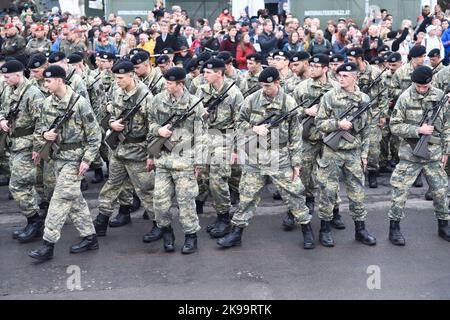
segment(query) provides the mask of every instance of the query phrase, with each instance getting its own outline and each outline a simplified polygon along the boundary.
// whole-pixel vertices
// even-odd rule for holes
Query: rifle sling
[[[62,143],[58,145],[60,149],[60,151],[66,151],[75,150],[81,148],[82,148],[82,143],[80,142],[76,143]]]
[[[28,136],[33,134],[35,128],[33,127],[29,128],[15,128],[14,132],[10,135],[12,136],[10,137],[17,138]]]
[[[122,143],[126,144],[127,143],[142,143],[142,142],[146,141],[146,137],[145,136],[139,137],[133,137],[125,136],[126,138]]]

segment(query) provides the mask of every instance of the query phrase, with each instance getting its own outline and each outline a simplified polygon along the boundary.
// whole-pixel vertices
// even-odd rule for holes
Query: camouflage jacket
[[[153,68],[152,69],[150,73],[147,77],[143,78],[138,78],[149,88],[153,86],[154,86],[154,88],[151,94],[156,93],[153,95],[155,95],[163,91],[165,86],[165,78],[163,77],[159,79],[162,75],[163,74],[159,73],[159,69]]]
[[[391,132],[401,138],[399,153],[400,159],[416,162],[425,163],[431,161],[440,161],[442,154],[450,154],[450,121],[447,108],[442,109],[434,125],[433,137],[431,142],[428,146],[430,153],[430,160],[422,159],[412,155],[413,148],[414,144],[420,136],[418,132],[419,124],[422,119],[425,112],[430,112],[435,102],[442,98],[443,92],[437,88],[431,87],[429,92],[425,95],[422,95],[417,92],[415,86],[410,86],[399,98],[392,113],[390,121],[390,126]],[[409,142],[413,142],[412,146]]]
[[[330,69],[327,73],[327,75],[328,79],[332,80],[336,82],[340,82],[339,81],[337,78],[336,73],[335,73],[331,70]]]
[[[369,92],[365,92],[368,86],[370,85],[372,81],[376,79],[380,73],[380,72],[377,68],[373,67],[366,62],[364,71],[360,71],[358,77],[358,85],[360,90],[364,92],[371,98],[376,96],[384,89],[384,85],[383,81],[379,81],[377,85],[372,86],[371,90]],[[387,99],[387,94],[386,89],[377,100],[377,102],[373,104],[370,110],[371,121],[373,125],[378,125],[380,116],[387,114],[387,109],[381,109],[388,106],[384,103]]]
[[[286,85],[288,84],[288,80],[294,77],[294,73],[289,69],[286,77],[282,77],[280,72],[280,84],[284,91],[286,92]]]
[[[249,71],[245,72],[243,75],[243,77],[247,83],[247,84],[248,90],[256,85],[260,86],[258,79],[261,72],[262,72],[262,68],[260,71],[255,74],[254,74]]]
[[[305,77],[300,77],[293,73],[291,78],[290,76],[290,78],[286,80],[284,87],[286,94],[291,95],[293,94],[298,85],[305,81],[303,80],[309,79]]]
[[[193,77],[191,73],[189,73],[186,75],[185,82],[185,87],[188,88],[189,88],[194,78]]]
[[[31,77],[30,80],[31,84],[37,87],[43,94],[45,98],[51,95],[51,94],[44,85],[44,80],[36,80],[35,78]]]
[[[324,136],[335,131],[339,130],[339,116],[350,107],[354,107],[350,113],[353,114],[359,107],[362,102],[369,102],[370,98],[356,87],[356,91],[349,93],[340,87],[327,92],[322,98],[319,107],[315,122],[317,129],[324,133]],[[353,122],[353,128],[348,131],[355,138],[353,142],[349,142],[342,138],[338,146],[338,150],[350,150],[359,149],[361,152],[361,157],[367,158],[369,149],[370,119],[368,112],[366,112]],[[354,129],[358,127],[358,132]]]
[[[89,95],[87,91],[86,83],[85,83],[80,75],[79,76],[71,66],[67,71],[66,84],[70,86],[74,91],[82,96],[87,99],[90,104]]]
[[[401,67],[395,72],[393,77],[392,79],[391,86],[393,97],[393,99],[398,99],[398,98],[406,89],[410,87],[412,83],[411,78],[411,74],[414,70],[412,63],[413,62],[409,62]]]
[[[19,35],[15,35],[15,36],[10,38],[6,38],[2,45],[1,49],[2,53],[6,56],[10,56],[15,57],[22,55],[25,53],[26,45],[26,39]]]
[[[163,149],[159,158],[155,159],[156,167],[172,170],[193,170],[194,165],[200,165],[206,162],[205,156],[206,152],[205,143],[205,125],[202,116],[204,112],[203,104],[199,103],[195,109],[195,113],[185,120],[180,126],[173,128],[173,133],[168,140],[175,146],[171,153]],[[163,123],[169,119],[173,114],[181,114],[186,111],[195,104],[200,99],[193,95],[191,95],[186,88],[183,95],[179,101],[175,101],[165,90],[154,97],[149,113],[149,141],[159,136],[158,131]]]
[[[240,93],[244,93],[248,90],[247,83],[243,77],[242,72],[235,68],[233,68],[233,74],[229,76],[228,77],[225,73],[225,79],[228,79],[232,81],[236,81],[236,87],[242,92]]]
[[[434,70],[434,67],[430,66],[429,67],[433,69],[433,74],[436,74],[441,71],[446,67],[443,63],[440,63]]]
[[[114,74],[113,74],[111,70],[102,70],[101,73],[101,81],[105,89],[105,92],[110,93],[111,93],[112,87],[114,86],[115,80]]]
[[[33,53],[40,52],[46,54],[44,53],[49,53],[51,49],[52,43],[49,39],[45,38],[41,39],[33,38],[27,44],[26,48],[26,52],[28,55],[32,55]]]
[[[61,41],[59,51],[64,52],[66,56],[67,57],[73,53],[76,52],[83,52],[83,53],[87,52],[87,47],[85,43],[81,40],[76,41],[78,42],[73,42],[67,39],[65,39]]]
[[[382,76],[382,80],[383,84],[386,89],[386,94],[387,98],[380,101],[381,105],[381,108],[382,112],[381,117],[384,117],[389,118],[392,111],[389,107],[390,103],[394,98],[394,94],[392,88],[392,84],[393,74],[390,70],[386,70]]]
[[[300,119],[307,117],[305,110],[317,97],[334,88],[338,88],[339,84],[333,80],[329,80],[323,84],[320,81],[309,78],[298,85],[295,90],[293,95],[298,105],[299,104],[306,99],[309,99],[309,103],[306,104],[302,107],[300,107],[298,112]],[[322,133],[313,126],[310,131],[311,133],[308,140],[312,142],[313,141],[318,141],[322,139]],[[316,104],[319,105],[320,101]]]
[[[0,110],[0,120],[6,119],[10,110],[15,109],[18,103],[19,103],[18,107],[19,111],[15,120],[11,119],[8,119],[8,123],[11,130],[12,130],[9,135],[11,143],[9,150],[12,152],[18,152],[23,150],[32,151],[33,145],[33,135],[36,123],[40,116],[40,105],[45,97],[38,88],[32,85],[29,80],[24,79],[24,82],[16,88],[10,87],[6,87],[5,99]],[[24,136],[22,136],[27,128],[30,132]],[[19,134],[22,137],[14,137]]]
[[[116,150],[112,153],[118,158],[123,160],[142,161],[148,160],[147,151],[148,121],[148,113],[153,97],[150,92],[145,100],[140,105],[139,111],[126,123],[124,131],[122,131],[126,138],[136,140],[131,142],[120,143]],[[135,80],[137,86],[131,92],[127,92],[119,87],[116,87],[112,95],[112,113],[109,123],[113,122],[119,119],[122,113],[127,109],[133,108],[136,104],[149,90],[142,82]]]
[[[82,147],[71,150],[60,151],[51,157],[55,160],[60,160],[70,162],[83,162],[90,164],[97,156],[101,142],[101,131],[89,102],[81,95],[77,102],[73,107],[74,113],[70,119],[64,124],[59,134],[61,140],[60,145],[71,144],[81,144]],[[39,123],[39,127],[35,132],[35,138],[34,151],[39,151],[46,141],[43,137],[43,133],[47,132],[57,117],[64,115],[67,109],[69,102],[76,93],[67,85],[67,94],[62,98],[52,95],[46,98],[42,103],[42,111]]]
[[[450,82],[450,66],[447,66],[436,74],[434,75],[433,80],[433,85],[441,90],[445,90],[446,86],[447,88]]]
[[[190,93],[194,95],[197,91],[200,86],[207,83],[207,82],[204,77],[203,74],[201,74],[192,80],[190,85],[188,89]]]
[[[251,156],[254,151],[250,150],[249,158],[245,160],[242,153],[244,145],[248,141],[250,137],[255,136],[252,130],[255,125],[262,120],[273,114],[281,114],[289,111],[296,107],[296,102],[292,97],[285,94],[281,86],[275,98],[271,98],[264,94],[262,90],[255,92],[246,98],[240,112],[238,122],[238,140],[239,162],[244,164],[243,168],[248,171],[271,172],[275,172],[279,169],[297,167],[301,167],[301,151],[302,147],[301,130],[301,123],[296,115],[289,118],[283,121],[276,127],[272,127],[268,135],[271,140],[271,146],[274,150],[261,148],[261,156],[258,160]],[[259,141],[268,140],[263,137],[257,137]]]
[[[106,95],[105,90],[101,81],[91,75],[91,73],[86,70],[81,74],[83,80],[86,85],[90,103],[97,118],[97,120],[100,120],[101,110],[102,107],[105,103]]]

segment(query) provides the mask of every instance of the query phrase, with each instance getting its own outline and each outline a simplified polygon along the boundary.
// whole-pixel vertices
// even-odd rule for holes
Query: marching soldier
[[[1,49],[2,53],[7,57],[13,57],[17,59],[24,64],[25,60],[26,40],[20,35],[18,28],[11,23],[5,24],[6,35],[6,39],[3,43]]]
[[[294,75],[289,66],[291,55],[291,54],[284,51],[279,50],[274,52],[273,56],[274,66],[277,70],[279,72],[280,78],[280,84],[284,91],[286,90],[286,84],[289,78],[290,80]]]
[[[352,142],[340,139],[336,152],[325,144],[321,158],[318,161],[318,177],[320,188],[319,217],[321,221],[321,226],[319,238],[322,245],[328,247],[334,247],[334,241],[330,227],[333,216],[332,212],[338,197],[339,183],[339,178],[342,172],[349,200],[350,213],[355,223],[355,239],[367,245],[376,245],[376,238],[371,236],[365,228],[365,223],[367,212],[364,203],[364,170],[367,166],[369,149],[370,121],[367,112],[362,114],[353,124],[345,118],[341,119],[340,115],[345,111],[353,107],[350,112],[354,112],[360,108],[361,104],[369,101],[369,97],[360,91],[357,85],[358,66],[353,63],[347,63],[340,66],[337,70],[339,81],[339,87],[328,92],[322,97],[315,121],[316,126],[325,136],[337,130],[344,130],[354,138]]]
[[[244,78],[247,82],[247,86],[249,89],[256,88],[252,90],[254,92],[248,92],[247,96],[252,93],[255,92],[261,88],[260,84],[259,83],[258,78],[263,69],[261,65],[262,61],[262,57],[259,53],[256,53],[246,56],[248,70],[243,76]],[[245,92],[242,93],[245,94]]]
[[[196,78],[192,80],[190,85],[191,86],[187,87],[189,91],[191,94],[195,94],[197,91],[199,86],[205,84],[206,84],[206,80],[204,79],[202,67],[205,62],[209,59],[211,58],[211,54],[207,51],[203,51],[197,58],[197,65],[200,69],[200,74]]]
[[[40,260],[47,260],[52,258],[55,243],[60,239],[61,230],[68,216],[70,217],[83,240],[70,248],[70,253],[78,253],[99,248],[98,243],[88,206],[81,192],[80,187],[81,180],[98,152],[101,140],[101,132],[90,104],[85,98],[76,93],[65,83],[66,73],[64,69],[58,66],[51,66],[44,70],[45,84],[52,95],[46,98],[43,103],[38,133],[36,137],[34,149],[39,151],[46,142],[58,142],[59,152],[51,154],[53,160],[57,179],[54,193],[52,197],[46,219],[42,246],[30,252],[28,256]],[[52,126],[57,118],[66,115],[70,108],[73,112],[72,116],[62,125],[62,129],[56,133]]]
[[[339,54],[335,54],[330,57],[330,62],[329,67],[330,65],[330,69],[328,72],[328,78],[334,81],[338,82],[337,75],[336,70],[337,72],[337,68],[345,62],[345,57]]]
[[[428,56],[430,64],[430,66],[433,70],[433,75],[438,73],[440,71],[445,68],[444,64],[442,62],[440,53],[440,49],[436,48],[430,51],[427,56]]]
[[[39,215],[39,209],[38,202],[35,195],[36,171],[33,162],[37,158],[33,152],[33,135],[36,124],[40,116],[40,112],[39,105],[44,98],[43,94],[25,78],[23,74],[24,66],[17,60],[12,60],[5,63],[1,68],[4,80],[8,86],[5,93],[5,98],[0,111],[0,124],[3,134],[6,134],[10,141],[9,147],[10,157],[10,167],[11,175],[9,185],[9,189],[16,201],[18,202],[22,215],[27,218],[27,226],[23,229],[14,232],[12,237],[23,243],[31,241],[42,234],[43,220]]]
[[[88,49],[86,45],[82,39],[81,38],[82,31],[80,29],[77,29],[73,30],[69,30],[69,32],[64,40],[62,40],[59,49],[59,51],[63,52],[65,55],[67,57],[76,52],[79,52],[84,53],[88,51]]]
[[[171,68],[173,67],[173,64],[168,55],[163,54],[157,58],[156,62],[158,73],[163,74]]]
[[[45,29],[43,24],[38,24],[36,27],[35,34],[35,38],[31,39],[27,44],[26,49],[26,51],[28,55],[32,55],[34,53],[41,53],[45,54],[50,52],[52,43],[49,39],[45,38],[45,33],[44,29]]]
[[[399,136],[401,140],[399,153],[400,161],[397,165],[391,177],[392,193],[391,207],[388,214],[390,222],[389,239],[393,245],[405,246],[405,240],[400,231],[400,222],[405,216],[404,209],[408,191],[418,175],[423,172],[430,186],[433,200],[435,215],[438,220],[438,236],[450,242],[450,229],[447,222],[450,218],[448,210],[447,189],[448,183],[446,174],[443,169],[446,165],[450,151],[450,120],[448,114],[448,105],[443,107],[437,115],[434,123],[421,122],[424,116],[430,117],[436,113],[436,104],[443,96],[443,91],[431,86],[432,76],[432,70],[425,66],[419,66],[410,74],[413,85],[400,95],[391,116],[390,125],[392,133]],[[415,146],[408,143],[424,136],[430,136],[430,141],[426,146],[429,152],[429,159],[416,156],[413,152]]]
[[[204,133],[203,117],[204,110],[201,103],[194,105],[200,100],[189,93],[184,84],[186,73],[182,68],[174,67],[164,74],[166,81],[165,90],[155,96],[149,112],[149,139],[167,138],[174,146],[171,152],[166,149],[162,150],[159,158],[154,159],[156,170],[154,200],[154,207],[158,227],[162,228],[165,252],[171,252],[175,250],[175,238],[172,227],[173,218],[169,210],[172,203],[172,198],[176,197],[179,209],[179,219],[185,239],[181,253],[186,254],[194,253],[197,249],[197,232],[201,229],[199,223],[194,200],[198,193],[198,188],[196,177],[199,171],[198,166],[202,164],[202,157],[204,150],[203,131]],[[173,127],[169,124],[162,126],[173,114],[181,115],[191,108],[194,113],[177,127]]]
[[[248,90],[247,83],[244,78],[241,72],[233,66],[233,58],[230,52],[226,51],[222,51],[217,55],[217,59],[220,59],[224,61],[225,65],[225,71],[224,78],[233,81],[237,82],[236,83],[236,87],[240,90],[242,94],[246,92]]]
[[[152,161],[147,157],[147,145],[148,123],[147,116],[152,97],[146,86],[134,77],[134,66],[129,60],[116,63],[112,70],[116,78],[117,90],[113,92],[111,119],[109,120],[110,130],[123,133],[125,140],[120,142],[115,150],[111,150],[109,170],[109,177],[100,192],[99,197],[99,213],[94,222],[98,236],[106,236],[108,222],[114,210],[113,205],[121,192],[123,183],[129,179],[149,215],[153,212],[153,196],[154,178]],[[139,109],[126,124],[122,122],[121,114],[127,109],[129,110],[144,98],[147,93],[148,95],[140,104]],[[126,212],[119,211],[117,225],[111,226],[120,226],[130,222],[130,209],[127,205]]]
[[[289,95],[293,94],[298,85],[303,81],[309,78],[310,74],[309,66],[308,61],[310,57],[309,53],[301,51],[300,52],[296,52],[291,56],[290,60],[289,69],[293,72],[293,76],[287,79],[284,87],[285,93]]]
[[[258,160],[251,156],[244,164],[244,155],[239,143],[239,160],[242,165],[242,174],[240,186],[240,197],[239,210],[232,218],[232,231],[224,237],[217,240],[217,244],[224,248],[240,245],[243,231],[248,225],[255,212],[260,199],[260,193],[265,185],[270,179],[280,191],[283,199],[294,216],[297,223],[301,224],[304,240],[304,249],[314,249],[314,237],[310,224],[311,216],[305,204],[305,199],[302,194],[303,188],[299,175],[301,164],[301,127],[296,112],[282,121],[269,131],[266,124],[257,125],[257,123],[272,115],[279,115],[291,112],[295,106],[295,99],[285,94],[280,85],[280,74],[274,67],[268,67],[260,74],[259,79],[263,89],[246,98],[239,114],[238,127],[238,141],[241,143],[248,140],[243,134],[247,136],[252,132],[264,139],[270,134],[273,140],[278,140],[278,145],[273,143],[270,150],[263,150],[262,155]]]
[[[200,69],[197,63],[197,58],[194,58],[190,59],[186,66],[186,72],[188,72],[188,74],[186,76],[185,82],[186,88],[189,88],[193,80],[199,76],[200,74]]]
[[[135,54],[131,57],[131,61],[133,64],[135,73],[139,78],[151,91],[155,95],[163,90],[165,81],[161,73],[158,72],[158,69],[151,66],[149,58],[150,58],[149,54],[145,51],[142,51]]]

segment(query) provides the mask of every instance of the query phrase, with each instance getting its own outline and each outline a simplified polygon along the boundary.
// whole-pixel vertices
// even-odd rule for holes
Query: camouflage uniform
[[[165,80],[163,76],[160,80],[159,78],[163,75],[159,72],[159,69],[153,68],[152,68],[150,73],[147,77],[143,78],[138,78],[149,88],[152,86],[154,86],[153,92],[156,94],[161,92],[164,90],[165,84]],[[157,83],[155,82],[158,81]]]
[[[289,79],[291,79],[295,76],[293,72],[289,69],[288,70],[288,75],[287,73],[286,77],[282,77],[281,72],[280,73],[280,84],[282,89],[286,92],[286,88],[289,84],[290,86],[290,81],[293,81]]]
[[[5,154],[1,155],[0,156],[0,173],[4,175],[8,179],[10,178],[9,157],[9,153],[6,149]],[[4,105],[5,96],[7,85],[5,81],[4,82],[3,77],[0,73],[0,105]]]
[[[71,41],[67,39],[65,39],[61,41],[59,51],[64,52],[66,56],[67,57],[71,55],[72,53],[77,52],[82,52],[84,53],[88,51],[88,49],[85,43],[81,40],[75,41]]]
[[[132,118],[125,127],[123,133],[129,140],[119,144],[116,150],[111,151],[109,173],[109,177],[99,194],[99,212],[104,215],[110,217],[114,211],[113,204],[121,192],[123,183],[129,180],[134,187],[139,198],[152,219],[153,211],[153,198],[154,176],[153,172],[149,173],[147,170],[146,159],[147,161],[146,139],[148,131],[147,115],[152,98],[151,94],[142,102],[139,111]],[[110,123],[114,122],[126,108],[132,108],[142,97],[149,89],[141,82],[136,82],[136,88],[129,92],[117,87],[112,98],[112,104],[113,108]]]
[[[322,148],[322,134],[314,127],[311,128],[311,133],[308,139],[302,138],[302,169],[300,175],[303,184],[305,188],[305,196],[308,198],[313,198],[317,187],[316,174],[317,166],[316,162],[320,155]],[[300,83],[295,90],[294,97],[298,104],[307,98],[311,102],[323,93],[339,86],[337,82],[330,80],[323,84],[319,81],[311,78]],[[300,118],[308,117],[303,110],[310,104],[306,104],[304,108],[300,108],[299,115]]]
[[[192,82],[195,78],[194,79],[191,73],[189,73],[186,75],[185,82],[185,87],[188,88],[189,88]]]
[[[245,93],[249,88],[247,87],[247,83],[245,80],[241,71],[233,67],[233,74],[229,76],[225,74],[225,76],[224,78],[232,81],[236,81],[236,87],[242,92],[240,93]]]
[[[326,221],[331,221],[333,217],[332,212],[338,196],[339,184],[339,177],[342,172],[347,191],[350,213],[354,221],[365,221],[367,213],[364,203],[364,173],[361,164],[361,158],[367,158],[369,149],[370,121],[367,111],[356,121],[352,129],[347,131],[356,138],[353,142],[349,142],[343,139],[339,142],[338,150],[334,151],[325,145],[322,156],[318,161],[318,178],[320,189],[319,214],[320,219]],[[353,105],[353,109],[351,113],[356,111],[361,102],[369,102],[369,97],[358,89],[352,93],[346,92],[341,87],[328,92],[322,97],[317,115],[315,121],[317,129],[326,135],[339,129],[338,121],[339,115]],[[362,129],[358,132],[354,131],[356,126]]]
[[[160,157],[155,160],[156,171],[155,180],[154,205],[155,214],[158,227],[163,228],[170,227],[173,218],[169,212],[174,195],[176,197],[179,209],[179,217],[183,232],[187,234],[193,234],[201,229],[199,223],[194,200],[198,193],[198,187],[194,172],[194,165],[201,165],[201,157],[204,152],[204,128],[202,116],[204,109],[201,103],[195,108],[195,114],[182,123],[179,127],[173,129],[173,133],[169,139],[174,146],[174,150],[170,153],[163,150]],[[164,91],[155,96],[149,111],[149,139],[158,136],[158,131],[162,124],[173,114],[179,114],[195,104],[199,100],[184,89],[184,93],[178,102],[173,102],[168,93]],[[194,142],[194,148],[192,148],[192,142]]]
[[[286,94],[291,95],[292,95],[298,86],[300,84],[305,80],[309,78],[307,78],[302,76],[302,77],[297,76],[296,74],[292,74],[292,77],[288,78],[285,83],[284,88]]]
[[[10,155],[10,166],[11,176],[9,185],[9,189],[14,198],[18,203],[22,214],[26,217],[30,218],[40,211],[37,202],[35,187],[36,181],[36,170],[32,159],[33,143],[33,135],[36,123],[40,116],[39,102],[41,103],[44,97],[37,87],[32,86],[28,80],[24,78],[24,82],[17,87],[7,87],[5,95],[5,100],[0,111],[0,120],[6,119],[8,112],[18,104],[19,111],[15,120],[9,118],[8,123],[11,130],[9,135],[10,143],[9,147]]]
[[[262,150],[259,160],[252,156],[254,150],[250,150],[248,159],[244,156],[242,145],[247,140],[244,135],[252,135],[252,128],[257,123],[273,113],[287,112],[296,106],[295,100],[289,96],[280,88],[277,94],[273,99],[268,97],[260,90],[246,98],[240,112],[238,122],[238,130],[239,161],[243,163],[240,187],[240,198],[239,211],[233,215],[232,224],[239,227],[247,227],[261,198],[260,193],[266,183],[272,182],[282,195],[282,199],[294,216],[297,223],[308,224],[312,218],[305,204],[305,199],[302,195],[303,187],[300,177],[292,182],[293,167],[301,167],[301,150],[302,146],[301,133],[301,126],[296,115],[280,123],[277,127],[273,127],[269,134],[272,138],[272,142],[277,139],[279,144],[273,143],[274,150]],[[257,140],[266,140],[261,137]]]
[[[40,52],[46,54],[44,53],[49,53],[51,49],[52,43],[49,39],[45,38],[40,39],[36,38],[33,38],[27,43],[26,48],[26,52],[28,55],[32,55],[34,53]]]
[[[338,82],[338,81],[336,73],[331,70],[330,69],[327,73],[327,78],[336,82]]]
[[[192,81],[188,89],[190,93],[191,94],[195,94],[200,86],[207,83],[207,82],[204,77],[203,73],[202,73],[194,79]]]
[[[230,207],[230,192],[228,183],[231,176],[231,172],[230,157],[233,150],[235,135],[234,131],[236,122],[239,114],[239,109],[244,99],[242,94],[235,85],[227,92],[228,96],[217,108],[217,115],[216,119],[211,120],[211,114],[209,124],[209,134],[207,135],[208,147],[208,154],[211,158],[210,165],[206,172],[202,172],[202,177],[209,172],[209,185],[213,201],[213,206],[219,215],[229,213]],[[218,97],[232,84],[231,80],[224,80],[221,90],[217,91],[212,85],[208,84],[200,86],[195,96],[199,98],[204,97],[206,102],[212,97]],[[200,201],[204,201],[206,197],[204,195]],[[199,185],[203,185],[200,180]],[[206,196],[208,191],[206,187]]]
[[[68,67],[67,73],[66,84],[70,86],[74,91],[82,96],[87,99],[90,104],[89,98],[89,96],[86,85],[81,76],[75,73],[75,71],[72,67]]]
[[[11,37],[6,37],[6,39],[3,43],[1,49],[2,53],[6,56],[9,56],[17,58],[23,58],[23,57],[25,53],[26,45],[26,40],[21,36],[17,34],[15,36]]]
[[[260,86],[258,79],[259,76],[262,71],[262,69],[254,75],[252,72],[248,71],[242,75],[244,79],[247,83],[247,88],[249,89],[255,86],[256,85]],[[244,91],[243,93],[245,93]]]
[[[444,107],[438,117],[434,125],[435,129],[432,136],[432,140],[428,146],[430,156],[429,160],[416,157],[412,153],[413,149],[406,139],[415,139],[419,138],[418,130],[419,124],[425,112],[430,112],[435,102],[439,100],[444,92],[432,86],[426,95],[422,95],[417,92],[415,86],[412,86],[400,96],[392,113],[390,124],[391,132],[401,138],[399,154],[400,160],[391,177],[392,193],[391,207],[388,214],[389,220],[399,221],[405,217],[404,209],[409,189],[421,171],[423,172],[430,186],[431,192],[433,196],[433,202],[436,217],[441,220],[449,220],[448,210],[447,189],[448,182],[447,176],[442,168],[440,162],[442,155],[450,153],[450,120],[448,114],[448,110]]]
[[[101,132],[92,109],[85,97],[80,97],[73,109],[75,112],[69,121],[65,123],[59,135],[61,139],[61,150],[56,154],[51,155],[54,162],[55,174],[57,178],[55,190],[51,200],[45,224],[44,240],[54,244],[59,240],[62,227],[68,215],[83,238],[96,233],[92,221],[88,206],[80,190],[80,184],[83,177],[79,175],[79,167],[81,162],[91,164],[98,152],[101,140]],[[43,103],[39,132],[43,133],[47,131],[56,118],[64,114],[72,98],[76,93],[67,85],[67,94],[62,98],[53,95],[45,99]],[[40,133],[34,147],[38,151],[46,142]]]
[[[433,86],[441,90],[445,90],[445,88],[449,85],[450,81],[450,66],[448,66],[446,67],[434,75],[433,80]]]

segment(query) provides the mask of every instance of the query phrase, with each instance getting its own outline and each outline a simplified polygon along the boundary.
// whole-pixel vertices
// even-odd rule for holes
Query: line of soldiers
[[[25,228],[15,231],[12,237],[21,242],[28,242],[43,236],[44,244],[28,254],[38,260],[49,260],[66,219],[69,215],[83,240],[70,248],[71,254],[99,248],[97,236],[106,236],[109,227],[119,227],[129,223],[134,193],[140,199],[153,225],[142,241],[151,242],[162,239],[165,252],[176,250],[170,209],[175,199],[185,240],[181,252],[189,255],[197,250],[197,232],[201,229],[198,217],[209,194],[218,217],[206,230],[219,246],[226,248],[241,244],[243,231],[249,224],[257,208],[263,187],[270,182],[275,186],[288,210],[281,224],[287,232],[300,224],[305,249],[315,248],[315,237],[310,223],[318,196],[319,240],[324,247],[335,246],[331,228],[345,229],[339,211],[339,180],[343,180],[349,200],[350,213],[355,224],[355,240],[367,245],[376,245],[376,239],[365,228],[367,213],[364,203],[364,171],[368,171],[369,185],[376,188],[376,172],[388,169],[389,160],[395,168],[391,178],[392,202],[388,215],[390,222],[389,240],[395,245],[405,245],[400,229],[408,190],[422,171],[428,181],[437,219],[439,236],[450,242],[446,166],[449,150],[450,131],[447,105],[440,109],[436,107],[448,91],[449,67],[434,70],[424,65],[425,47],[416,45],[410,52],[411,61],[402,66],[400,54],[387,52],[370,64],[364,61],[362,48],[349,49],[347,64],[342,56],[325,53],[312,56],[304,52],[290,53],[278,50],[271,52],[267,59],[269,67],[263,68],[260,54],[247,56],[248,72],[242,73],[234,67],[231,54],[227,52],[204,52],[188,64],[187,70],[173,66],[171,50],[158,58],[158,67],[152,67],[147,51],[136,49],[119,61],[110,53],[100,52],[96,58],[97,69],[93,70],[86,66],[83,52],[43,54],[35,52],[26,63],[32,77],[25,78],[23,63],[12,57],[2,61],[0,83],[0,125],[6,148],[0,147],[2,165],[8,154],[11,174],[9,188],[27,222]],[[99,213],[93,222],[80,187],[88,168],[95,169],[96,181],[103,180],[102,163],[107,163],[108,177],[99,194]],[[428,149],[430,156],[424,160],[413,153],[414,145],[422,136],[429,136]],[[41,216],[39,202],[48,204],[48,210]],[[234,215],[230,214],[232,202],[240,206]],[[112,219],[116,202],[120,204],[118,214]],[[50,153],[44,155],[43,150],[49,146]]]

